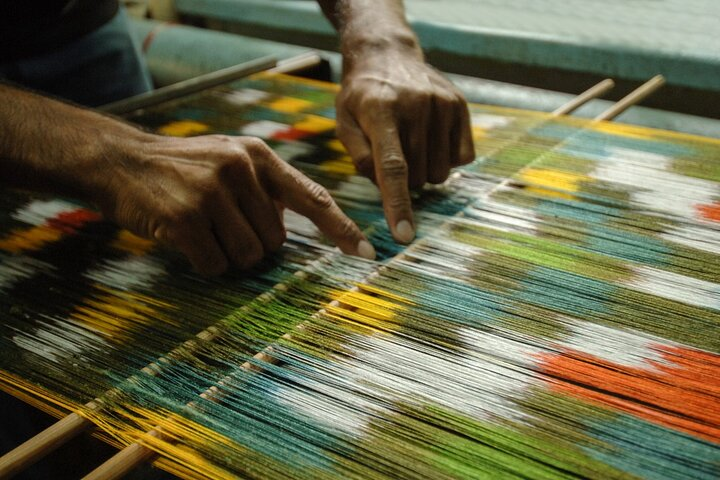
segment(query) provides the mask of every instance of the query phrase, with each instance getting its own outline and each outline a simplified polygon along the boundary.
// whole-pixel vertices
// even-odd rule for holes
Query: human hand
[[[285,207],[307,217],[345,253],[374,259],[375,251],[356,225],[341,211],[327,191],[282,160],[262,141],[253,137],[232,137],[216,135],[187,138],[176,138],[149,135],[125,149],[123,161],[107,163],[94,198],[107,217],[140,236],[152,238],[177,249],[184,254],[199,273],[210,275],[222,273],[230,264],[242,269],[250,268],[269,253],[278,250],[286,239],[281,210]]]
[[[468,110],[464,97],[449,81],[424,62],[420,49],[400,45],[364,53],[355,51],[352,56],[346,56],[342,89],[337,99],[337,134],[347,149],[358,171],[373,180],[381,191],[386,219],[394,237],[398,242],[407,243],[414,239],[415,231],[409,189],[421,188],[426,182],[437,184],[447,180],[451,167],[470,163],[475,157]]]

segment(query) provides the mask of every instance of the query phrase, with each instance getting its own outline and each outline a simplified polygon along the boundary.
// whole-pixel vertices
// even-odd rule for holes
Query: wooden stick
[[[657,75],[620,100],[604,112],[593,119],[599,121],[614,119],[630,107],[640,102],[665,84],[665,78],[661,75]]]
[[[0,457],[0,478],[10,477],[29,467],[68,441],[95,426],[92,422],[75,413],[71,413],[57,422],[9,452]],[[318,64],[322,59],[315,51],[310,52],[278,62],[276,66],[268,71],[276,73],[292,73]],[[193,351],[201,342],[210,341],[219,333],[216,327],[212,326],[197,334],[195,338],[188,340],[165,355],[170,358],[183,355]],[[100,410],[104,404],[102,398],[97,398],[84,405],[88,410],[93,411]],[[156,375],[162,368],[157,361],[140,370],[151,375]],[[102,396],[111,397],[117,393],[117,389],[111,389]],[[274,285],[273,289],[282,289],[280,285]]]
[[[263,57],[186,80],[131,97],[98,107],[99,111],[117,115],[128,113],[141,108],[146,108],[170,100],[175,99],[254,74],[278,66],[275,57]]]
[[[641,101],[652,93],[664,84],[664,77],[657,75],[637,89],[619,101],[593,120],[593,122],[606,121],[612,120],[630,107]],[[494,187],[486,193],[486,197],[503,188],[509,185],[513,182],[513,178],[508,177]],[[535,159],[521,168],[516,174],[531,168],[542,158],[542,154],[540,157]],[[560,145],[568,140],[566,139],[560,142]],[[553,112],[552,116],[558,116]]]
[[[311,51],[294,57],[279,61],[276,66],[267,71],[274,73],[281,73],[286,74],[300,71],[317,65],[321,63],[322,58],[316,51]]]
[[[613,88],[615,84],[613,80],[608,78],[595,85],[552,112],[551,115],[556,116],[565,115],[574,111],[591,100],[600,97]]]
[[[151,460],[155,456],[155,452],[138,443],[135,443],[121,450],[122,455],[117,454],[109,459],[99,467],[85,477],[85,479],[99,478],[112,479],[118,479],[130,472],[133,468]],[[154,429],[146,434],[151,436],[160,437],[159,429]]]
[[[93,426],[89,421],[75,413],[65,417],[37,435],[4,455],[0,460],[0,478],[8,478],[19,473],[30,466],[49,452],[59,447],[75,436]]]

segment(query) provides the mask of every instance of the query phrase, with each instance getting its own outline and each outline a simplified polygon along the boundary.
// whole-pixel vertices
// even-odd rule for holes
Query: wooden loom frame
[[[310,52],[281,62],[267,57],[209,74],[152,92],[101,107],[102,111],[117,114],[124,113],[187,95],[263,71],[278,73],[293,73],[320,64],[321,58],[316,52]],[[9,478],[29,467],[68,441],[95,426],[91,421],[74,411],[0,458],[0,478]],[[85,478],[94,480],[120,478],[144,462],[150,461],[156,454],[139,440],[126,447],[88,474]],[[607,121],[613,119],[654,92],[664,84],[664,78],[658,74],[596,117],[593,121]],[[201,342],[211,341],[222,333],[222,329],[211,325],[140,371],[153,376],[162,371],[162,363],[195,350]],[[601,96],[614,87],[612,79],[605,79],[552,112],[552,117],[569,114],[588,102]],[[269,345],[240,367],[247,370],[261,370],[252,361],[276,362],[273,356],[273,346]],[[111,398],[119,393],[116,387],[84,405],[91,411],[101,411],[105,404],[103,398]],[[216,402],[222,398],[224,378],[217,383],[198,396]],[[288,285],[281,282],[257,298],[265,303],[274,298],[274,291],[287,291]],[[162,430],[158,426],[145,434],[154,437],[162,437]],[[300,280],[308,275],[301,270],[294,274]],[[383,270],[382,266],[367,278],[375,277]],[[508,179],[490,190],[494,191],[507,183]],[[293,332],[288,332],[280,338],[290,339]],[[334,300],[330,305],[339,307],[340,301]],[[294,330],[302,330],[305,325],[301,323]],[[416,244],[412,244],[405,251],[412,251]],[[403,252],[396,257],[401,259],[407,254]],[[354,287],[352,291],[359,291],[362,287]],[[312,317],[322,314],[323,308]],[[193,409],[194,401],[187,405]],[[127,381],[134,381],[132,376]]]

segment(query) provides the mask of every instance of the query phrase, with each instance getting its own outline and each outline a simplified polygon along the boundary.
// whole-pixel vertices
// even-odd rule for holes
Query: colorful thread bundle
[[[346,212],[362,226],[382,255],[378,263],[339,255],[304,218],[288,216],[289,244],[254,273],[207,280],[192,276],[180,258],[104,223],[91,211],[63,201],[9,193],[2,197],[0,247],[0,387],[57,414],[80,408],[108,440],[120,446],[139,441],[158,452],[158,465],[184,478],[679,478],[718,478],[720,466],[720,142],[666,132],[483,106],[471,107],[479,160],[457,172],[444,187],[429,189],[417,198],[419,239],[405,250],[390,240],[374,186],[357,177],[333,133],[333,86],[262,74],[237,83],[134,114],[129,119],[169,134],[227,133],[261,135],[284,157],[328,188]],[[106,408],[92,412],[81,405],[99,396]],[[162,437],[143,435],[160,425]],[[37,304],[37,291],[47,292],[48,300]],[[252,357],[267,348],[270,361]]]

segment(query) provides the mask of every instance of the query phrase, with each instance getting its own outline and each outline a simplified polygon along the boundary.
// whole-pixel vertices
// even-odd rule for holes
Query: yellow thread
[[[337,139],[327,140],[326,145],[329,149],[342,153],[347,153],[345,148],[341,141]]]
[[[143,303],[145,299],[152,300],[141,294],[128,294],[104,286],[94,285],[99,291],[104,292],[85,300],[83,304],[76,306],[74,311],[69,316],[91,327],[96,331],[106,335],[116,341],[125,341],[131,336],[133,329],[130,325],[135,324],[145,325],[158,321],[173,323],[171,320],[159,315],[155,309]],[[159,303],[151,301],[149,303]]]
[[[302,131],[314,133],[319,133],[334,129],[336,124],[335,120],[315,115],[309,114],[303,117],[303,119],[293,125],[294,128]]]
[[[413,302],[407,298],[387,291],[383,289],[371,285],[356,283],[355,285],[361,290],[362,290],[391,299],[397,302],[401,302],[410,305],[415,305],[415,302]]]
[[[7,371],[0,370],[0,389],[28,404],[36,408],[57,418],[77,409],[79,406],[63,399],[39,386],[31,383]]]
[[[205,132],[210,129],[208,125],[192,120],[181,120],[166,124],[158,129],[158,132],[165,135],[180,137],[184,137]]]
[[[591,178],[585,175],[576,174],[549,169],[528,168],[520,171],[520,178],[531,185],[527,190],[536,192],[546,196],[567,199],[575,198],[568,192],[577,192],[580,188],[582,183],[592,182]]]
[[[321,171],[329,173],[335,173],[345,175],[353,175],[357,173],[356,169],[353,163],[351,162],[350,157],[343,157],[339,159],[322,162],[318,167]]]
[[[0,240],[0,249],[12,253],[19,253],[25,251],[32,251],[39,250],[47,244],[59,240],[63,235],[63,231],[47,226],[35,226],[31,228],[22,230],[14,230],[4,239]]]
[[[312,107],[313,103],[309,101],[290,97],[282,97],[267,104],[268,107],[276,111],[286,113],[298,113],[304,109]]]
[[[126,230],[121,230],[115,239],[111,244],[111,246],[120,250],[139,256],[144,254],[154,247],[154,242],[150,240],[142,238]]]
[[[286,74],[262,72],[252,76],[255,77],[294,84],[294,85],[303,84],[310,86],[317,87],[330,92],[338,92],[340,89],[340,85],[332,83],[311,79],[292,76]]]

